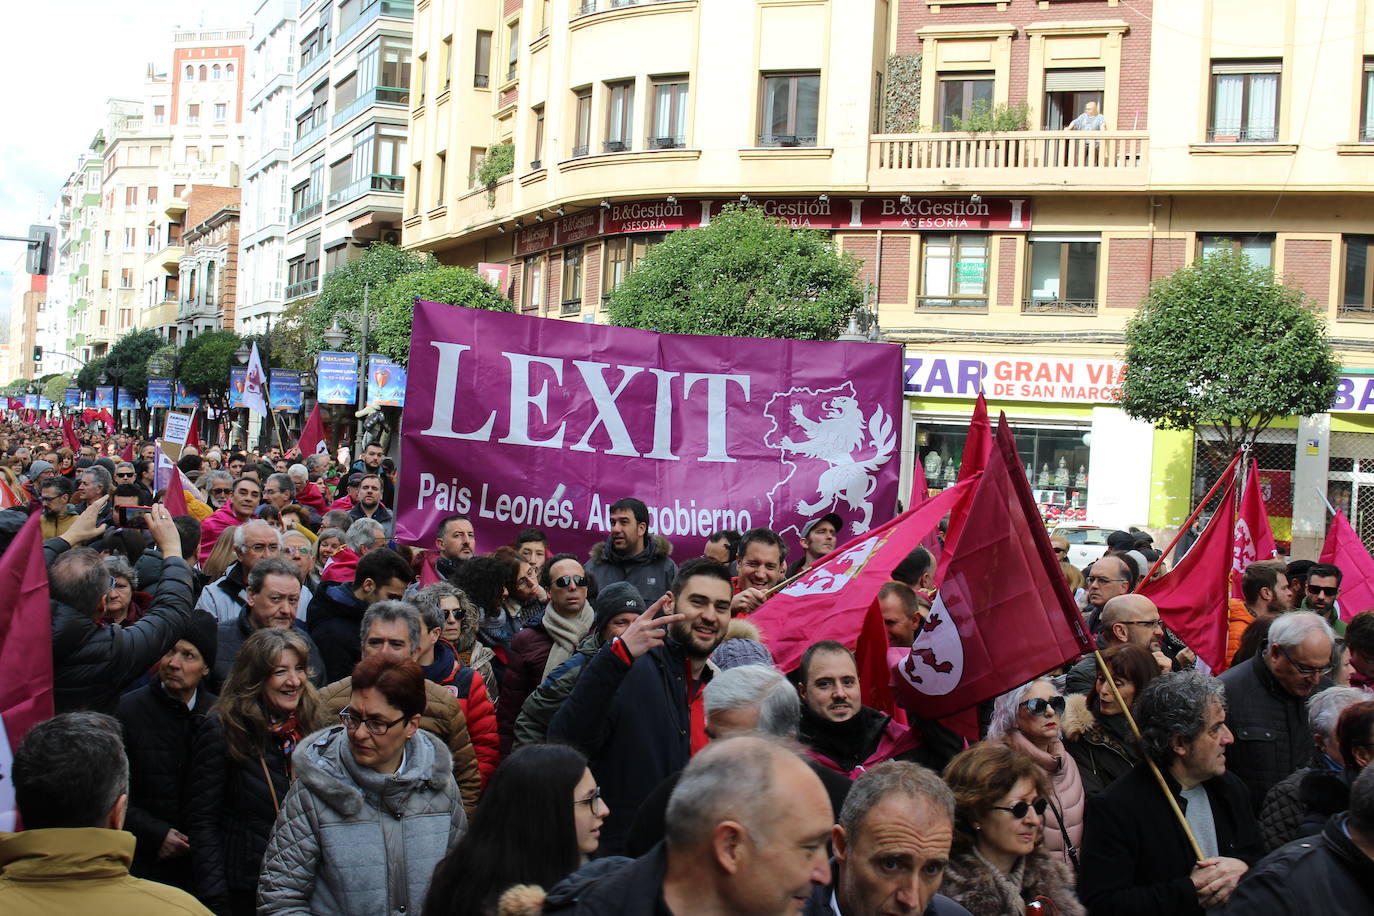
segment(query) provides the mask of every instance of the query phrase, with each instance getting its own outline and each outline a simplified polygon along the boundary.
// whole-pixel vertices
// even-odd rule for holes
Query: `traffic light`
[[[27,253],[26,272],[32,275],[46,275],[50,273],[52,251],[55,235],[55,229],[49,226],[31,225],[29,231],[29,245]]]
[[[41,363],[43,356],[43,349],[42,345],[35,345],[33,348],[33,363]]]

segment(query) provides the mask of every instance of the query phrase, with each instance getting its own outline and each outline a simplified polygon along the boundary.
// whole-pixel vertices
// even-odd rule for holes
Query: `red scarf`
[[[269,732],[275,737],[286,760],[288,776],[291,772],[291,754],[302,736],[296,715],[294,711],[283,720],[279,722],[269,720]]]

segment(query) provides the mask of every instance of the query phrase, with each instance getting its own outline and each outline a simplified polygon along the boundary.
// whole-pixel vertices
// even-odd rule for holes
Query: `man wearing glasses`
[[[281,533],[270,524],[261,520],[252,520],[234,530],[234,548],[236,561],[228,567],[224,575],[210,584],[203,591],[195,607],[209,613],[222,623],[234,621],[249,603],[247,586],[253,569],[261,560],[278,556],[281,548]]]
[[[1129,644],[1145,649],[1152,654],[1162,674],[1174,670],[1175,664],[1161,649],[1165,628],[1158,609],[1151,600],[1141,595],[1123,594],[1112,598],[1104,604],[1100,617],[1102,629],[1098,640],[1103,651],[1116,645]],[[1065,694],[1090,694],[1094,690],[1097,674],[1096,659],[1090,654],[1073,666],[1066,677]]]
[[[1107,602],[1116,597],[1132,592],[1140,572],[1134,567],[1133,561],[1120,554],[1107,554],[1092,564],[1085,577],[1088,625],[1092,633],[1097,634],[1102,630],[1101,612]]]
[[[1228,700],[1227,723],[1237,740],[1227,751],[1227,765],[1248,787],[1253,811],[1258,812],[1270,787],[1299,767],[1312,755],[1306,701],[1312,694],[1332,685],[1329,678],[1334,631],[1317,613],[1293,612],[1278,616],[1270,628],[1267,640],[1257,655],[1229,669],[1220,678]]]
[[[64,478],[58,477],[45,482],[40,492],[40,499],[43,509],[43,513],[40,524],[44,540],[62,536],[76,520],[77,516],[67,511],[73,487],[71,481]]]
[[[1309,568],[1306,584],[1306,596],[1301,608],[1319,614],[1333,629],[1338,636],[1344,635],[1345,625],[1339,615],[1337,602],[1343,573],[1337,566],[1329,564],[1318,564]]]

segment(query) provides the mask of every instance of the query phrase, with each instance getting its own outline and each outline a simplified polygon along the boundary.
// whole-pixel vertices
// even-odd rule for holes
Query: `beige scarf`
[[[557,613],[550,604],[547,608],[543,620],[543,625],[553,642],[541,680],[575,653],[578,644],[590,628],[594,620],[594,610],[589,603],[584,602],[582,609],[576,617],[566,617]]]

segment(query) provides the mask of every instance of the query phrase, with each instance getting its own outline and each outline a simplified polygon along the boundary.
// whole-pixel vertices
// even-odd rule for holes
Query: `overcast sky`
[[[61,184],[94,134],[103,124],[106,102],[109,97],[138,97],[149,62],[163,73],[170,67],[171,32],[176,28],[247,26],[259,0],[141,0],[117,5],[104,0],[33,0],[5,4],[5,39],[0,44],[0,84],[9,87],[5,94],[8,123],[0,141],[0,234],[23,234],[41,215],[40,203],[53,204],[60,191]]]

